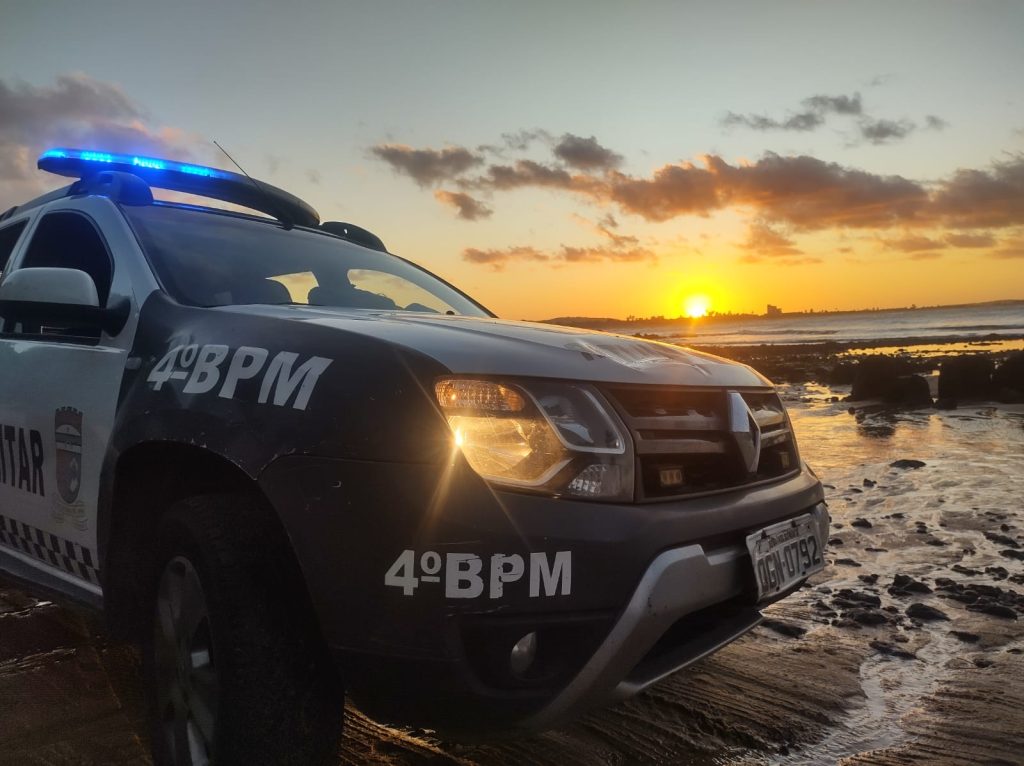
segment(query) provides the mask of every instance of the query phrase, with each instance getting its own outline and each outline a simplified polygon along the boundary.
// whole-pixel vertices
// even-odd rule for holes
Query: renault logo
[[[728,426],[738,449],[740,455],[749,473],[755,473],[758,468],[761,444],[761,432],[752,412],[743,397],[738,392],[730,391],[728,395]]]

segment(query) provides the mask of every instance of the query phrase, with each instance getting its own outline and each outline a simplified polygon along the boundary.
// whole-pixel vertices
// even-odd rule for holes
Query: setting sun
[[[697,318],[705,316],[708,312],[710,308],[710,301],[708,297],[703,295],[693,295],[686,298],[683,303],[684,312],[687,317],[692,318]]]

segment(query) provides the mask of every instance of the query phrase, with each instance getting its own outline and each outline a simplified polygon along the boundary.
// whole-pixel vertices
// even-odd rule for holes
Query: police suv
[[[744,634],[760,621],[759,607],[791,592],[822,567],[828,520],[820,483],[800,458],[787,414],[769,381],[746,366],[665,344],[540,324],[502,321],[456,288],[387,250],[375,235],[350,223],[322,222],[309,204],[271,185],[218,169],[146,157],[56,148],[41,155],[38,168],[77,180],[0,215],[0,569],[31,584],[103,608],[114,632],[142,644],[152,708],[154,756],[159,764],[317,763],[336,753],[346,690],[370,713],[458,732],[546,729],[587,708],[628,697]],[[154,187],[230,203],[231,210],[153,200]]]

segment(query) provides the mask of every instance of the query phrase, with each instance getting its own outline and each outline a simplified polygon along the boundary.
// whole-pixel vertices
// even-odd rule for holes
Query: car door
[[[131,307],[128,322],[113,336],[98,328],[62,327],[60,321],[21,321],[16,310],[6,310],[0,334],[0,569],[6,556],[97,595],[101,592],[98,568],[96,526],[100,474],[109,441],[121,382],[136,325],[137,304],[131,281],[132,270],[118,260],[133,256],[138,251],[116,206],[103,198],[69,201],[36,217],[5,272],[5,279],[18,270],[39,267],[75,268],[88,273],[95,283],[101,307],[129,300]]]

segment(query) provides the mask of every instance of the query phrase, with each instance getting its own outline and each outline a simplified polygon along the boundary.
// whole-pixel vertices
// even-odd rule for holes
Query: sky
[[[856,309],[1024,298],[1024,3],[954,0],[883,2],[449,2],[67,2],[0,0],[0,211],[63,182],[34,168],[39,153],[52,146],[131,152],[233,168],[211,143],[219,141],[250,174],[299,195],[328,219],[352,222],[375,232],[396,252],[447,279],[505,318],[672,316],[701,310],[763,313],[770,302],[786,311]]]

